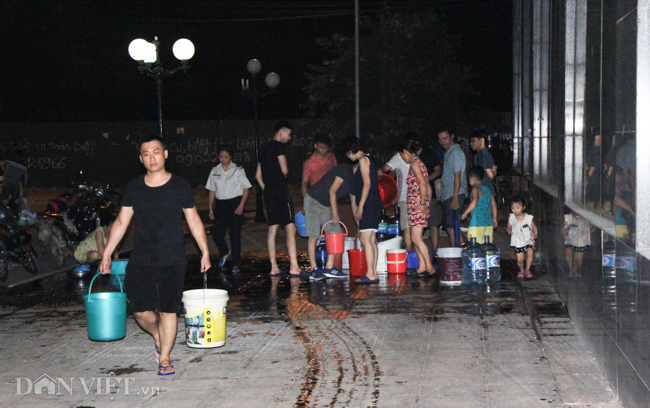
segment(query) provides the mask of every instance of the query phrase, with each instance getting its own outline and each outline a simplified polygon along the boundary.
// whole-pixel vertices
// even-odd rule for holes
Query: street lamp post
[[[163,68],[160,61],[158,48],[159,44],[158,37],[154,37],[154,41],[150,43],[143,39],[136,39],[131,42],[128,49],[129,54],[138,64],[138,68],[142,74],[145,74],[155,80],[156,84],[158,103],[159,129],[159,134],[162,139],[163,135],[162,114],[162,79],[168,77],[181,70],[185,73],[189,68],[188,62],[194,54],[195,50],[194,46],[190,40],[186,39],[180,39],[175,42],[173,46],[173,55],[181,62],[181,66],[171,70]]]
[[[265,83],[269,90],[265,92],[258,91],[257,86],[257,75],[261,69],[261,62],[255,58],[248,61],[246,68],[252,77],[252,90],[248,79],[242,79],[241,82],[243,96],[252,100],[254,109],[255,135],[255,160],[256,166],[259,161],[259,130],[258,111],[259,101],[266,96],[274,92],[275,88],[280,84],[280,78],[277,73],[273,72],[268,73],[265,77]],[[266,222],[263,210],[262,193],[259,183],[257,186],[256,205],[256,213],[255,222]]]

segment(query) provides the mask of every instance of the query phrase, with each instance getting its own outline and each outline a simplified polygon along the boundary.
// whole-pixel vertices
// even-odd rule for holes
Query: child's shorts
[[[493,234],[493,226],[469,226],[467,235],[471,235],[471,237],[475,237],[478,244],[484,244],[484,236],[489,236],[491,243],[494,243]]]
[[[519,247],[521,248],[516,247],[514,248],[514,252],[517,253],[522,253],[526,252],[528,248],[535,250],[533,245],[527,245],[524,247]]]
[[[573,248],[573,252],[582,252],[580,253],[586,252],[587,248],[587,246],[579,247],[574,246],[570,244],[565,244],[564,247],[567,248]]]

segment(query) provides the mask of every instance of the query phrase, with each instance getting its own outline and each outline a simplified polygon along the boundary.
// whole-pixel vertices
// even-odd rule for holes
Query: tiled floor
[[[544,274],[524,283],[510,281],[512,273],[504,273],[504,281],[489,288],[443,287],[436,280],[420,281],[420,287],[412,287],[405,278],[383,275],[381,285],[361,287],[345,282],[302,282],[294,278],[273,279],[245,267],[240,277],[226,275],[220,283],[229,290],[227,343],[223,348],[188,349],[181,329],[173,357],[178,373],[170,378],[158,378],[152,354],[152,341],[129,319],[126,339],[104,344],[87,340],[82,303],[59,305],[54,301],[36,306],[0,309],[0,356],[2,363],[2,406],[91,406],[132,407],[145,406],[175,407],[204,406],[235,407],[576,407],[621,407],[559,302]],[[60,395],[41,395],[26,391],[27,379],[34,382],[43,374],[62,379],[74,378],[71,394],[63,387]],[[44,296],[57,295],[61,284],[55,276],[41,286]],[[113,381],[114,393],[106,392],[106,381]],[[94,377],[95,385],[84,390]]]

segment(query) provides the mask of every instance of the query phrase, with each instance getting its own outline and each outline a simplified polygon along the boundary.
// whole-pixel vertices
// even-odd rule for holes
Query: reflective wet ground
[[[376,285],[358,285],[354,283],[355,278],[312,281],[289,277],[272,277],[268,275],[270,264],[261,253],[259,257],[252,255],[243,260],[240,273],[233,274],[227,264],[222,270],[214,266],[208,273],[208,288],[228,290],[230,300],[228,306],[229,319],[248,318],[252,313],[257,319],[284,320],[291,317],[287,308],[287,302],[297,298],[303,299],[332,313],[345,313],[354,309],[354,313],[391,314],[407,313],[428,316],[437,320],[444,318],[445,312],[466,314],[480,317],[499,313],[544,314],[566,317],[566,312],[553,290],[549,292],[547,301],[538,297],[534,305],[526,298],[531,289],[529,284],[527,291],[516,279],[516,264],[511,260],[503,260],[502,281],[496,285],[472,286],[449,286],[441,283],[437,277],[413,280],[408,278],[406,274],[380,274],[380,283]],[[83,305],[83,295],[88,294],[92,278],[72,279],[63,273],[2,291],[0,308],[7,310],[35,307]],[[187,268],[185,290],[203,288],[203,275],[199,272],[199,259],[191,256]],[[100,276],[95,280],[92,292],[98,292],[119,290],[119,280],[115,275]],[[280,266],[288,270],[288,265],[281,262]]]
[[[37,378],[45,372],[54,377],[108,376],[112,373],[137,384],[162,388],[162,395],[133,395],[120,384],[112,394],[79,390],[58,400],[72,406],[139,406],[155,402],[157,406],[183,407],[201,404],[240,407],[336,407],[366,406],[381,407],[501,407],[566,406],[619,407],[615,398],[543,272],[530,281],[516,282],[514,261],[503,260],[502,281],[492,286],[474,287],[441,285],[439,279],[411,281],[404,275],[383,274],[378,285],[356,285],[348,279],[311,282],[296,278],[268,276],[270,265],[265,254],[246,256],[240,273],[233,275],[228,266],[222,271],[214,270],[209,273],[208,287],[228,290],[227,343],[221,348],[188,349],[181,329],[172,357],[178,372],[172,379],[159,379],[151,354],[151,339],[129,319],[126,339],[101,344],[87,340],[82,295],[87,293],[90,280],[72,280],[64,273],[5,291],[0,314],[1,358],[8,369],[2,374],[4,391],[15,397],[6,406],[33,406],[43,402],[43,395],[16,395],[17,377]],[[198,259],[191,257],[186,278],[186,289],[203,288]],[[93,285],[93,292],[119,289],[116,277],[99,277]]]

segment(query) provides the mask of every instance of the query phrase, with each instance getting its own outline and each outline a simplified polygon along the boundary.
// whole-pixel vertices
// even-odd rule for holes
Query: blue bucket
[[[119,259],[121,260],[111,262],[111,273],[118,275],[123,275],[125,274],[125,270],[128,263],[128,259]]]
[[[124,338],[126,334],[126,295],[123,291],[121,280],[117,274],[115,275],[120,283],[120,292],[107,292],[91,293],[93,282],[102,272],[98,272],[91,281],[88,294],[83,296],[86,311],[87,331],[90,340],[99,341],[109,341],[118,340]]]
[[[418,269],[419,267],[419,261],[417,257],[416,251],[412,250],[407,252],[407,269]]]
[[[305,221],[305,217],[302,211],[299,211],[295,216],[295,223],[297,230],[298,234],[302,237],[307,237],[306,226]]]

